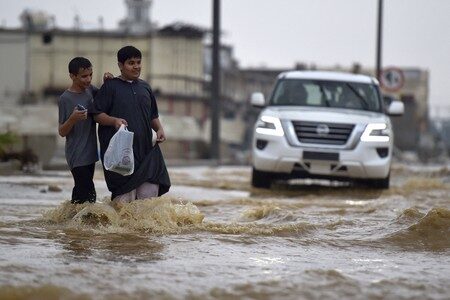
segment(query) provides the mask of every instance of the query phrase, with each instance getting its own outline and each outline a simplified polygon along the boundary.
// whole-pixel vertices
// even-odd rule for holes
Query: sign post
[[[400,90],[404,85],[405,80],[404,77],[403,71],[401,69],[393,67],[389,67],[382,70],[381,76],[380,79],[380,84],[382,88],[388,92],[396,92]]]

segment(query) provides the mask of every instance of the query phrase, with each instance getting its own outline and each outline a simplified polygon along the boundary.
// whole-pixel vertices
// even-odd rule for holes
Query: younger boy
[[[74,180],[74,187],[72,191],[72,198],[71,202],[75,204],[80,204],[87,201],[92,203],[96,201],[96,194],[93,179],[95,164],[98,160],[96,129],[96,124],[92,116],[87,112],[87,108],[93,100],[93,97],[98,89],[91,85],[93,71],[91,62],[87,59],[83,57],[75,57],[70,62],[68,66],[70,78],[72,79],[72,84],[60,97],[58,104],[59,108],[59,136],[66,137],[65,150],[66,159]]]

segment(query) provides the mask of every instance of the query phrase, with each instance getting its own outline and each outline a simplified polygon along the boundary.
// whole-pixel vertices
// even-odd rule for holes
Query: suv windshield
[[[381,112],[381,105],[377,85],[361,83],[332,81],[293,79],[283,79],[279,81],[271,98],[270,105],[287,105],[302,106],[329,107],[362,110]]]

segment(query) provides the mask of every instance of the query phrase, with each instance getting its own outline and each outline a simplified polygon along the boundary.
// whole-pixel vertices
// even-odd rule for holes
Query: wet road
[[[270,191],[249,188],[250,167],[231,167],[213,168],[203,167],[173,168],[169,170],[174,185],[168,195],[156,200],[137,201],[117,211],[108,204],[108,194],[100,172],[96,172],[96,186],[100,201],[93,205],[69,205],[72,179],[67,172],[48,172],[40,176],[0,176],[0,299],[162,299],[303,299],[343,298],[362,299],[447,299],[450,292],[450,169],[446,167],[403,166],[397,164],[393,170],[393,187],[385,192],[341,185],[335,186],[320,182],[303,182],[292,185],[280,184]],[[61,189],[58,193],[49,191],[51,185]]]

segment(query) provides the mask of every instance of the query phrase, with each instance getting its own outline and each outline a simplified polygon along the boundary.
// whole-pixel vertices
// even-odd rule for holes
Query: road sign
[[[404,75],[402,70],[398,68],[393,67],[389,67],[389,68],[384,69],[381,74],[380,82],[382,89],[383,89],[389,92],[396,92],[402,88],[404,84]]]

